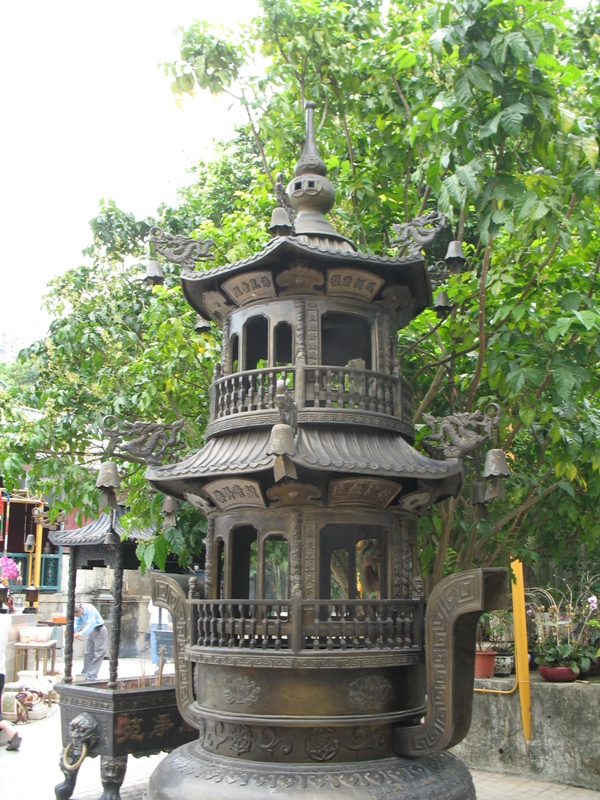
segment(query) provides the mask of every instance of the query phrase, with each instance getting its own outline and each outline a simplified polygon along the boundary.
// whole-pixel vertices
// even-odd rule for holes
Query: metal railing
[[[294,394],[295,385],[294,380],[296,371],[292,368],[268,368],[237,373],[221,378],[213,384],[214,395],[211,419],[218,419],[235,414],[253,411],[271,410],[276,408],[277,381],[283,380],[288,390]]]
[[[277,383],[282,379],[299,410],[310,408],[323,408],[357,410],[380,413],[392,416],[401,416],[401,382],[399,378],[385,373],[347,367],[336,367],[316,365],[308,367],[278,367],[253,370],[227,375],[215,381],[212,388],[211,420],[217,420],[241,413],[272,410],[276,408]]]
[[[304,405],[311,403],[314,408],[339,408],[376,412],[390,415],[394,414],[394,397],[398,382],[398,378],[382,373],[359,369],[318,366],[311,370],[305,381],[306,392]]]
[[[188,601],[194,609],[197,638],[195,645],[202,647],[259,650],[283,650],[295,653],[323,650],[337,651],[350,650],[370,650],[417,651],[423,648],[423,625],[424,603],[420,600],[361,600],[327,601],[207,600],[192,599]]]

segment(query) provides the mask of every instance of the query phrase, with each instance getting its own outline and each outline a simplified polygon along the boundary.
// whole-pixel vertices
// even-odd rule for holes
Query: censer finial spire
[[[296,163],[295,174],[297,176],[307,173],[314,173],[322,176],[326,175],[327,169],[326,164],[320,156],[317,148],[314,124],[314,111],[316,104],[312,101],[305,102],[306,118],[306,137],[301,157]]]

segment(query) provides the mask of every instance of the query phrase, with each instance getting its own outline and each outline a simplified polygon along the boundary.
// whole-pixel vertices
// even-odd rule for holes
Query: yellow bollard
[[[525,741],[529,743],[531,731],[531,702],[528,646],[523,571],[523,566],[521,560],[515,560],[510,563],[514,579],[510,582],[512,590],[516,672],[520,703],[522,724]]]

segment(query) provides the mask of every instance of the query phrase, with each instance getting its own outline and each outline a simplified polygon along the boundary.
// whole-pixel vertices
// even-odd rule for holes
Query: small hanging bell
[[[289,424],[277,423],[272,428],[267,450],[267,454],[284,455],[294,455],[295,450],[293,429]]]
[[[487,488],[485,502],[488,503],[495,499],[505,500],[505,489],[503,480],[501,476],[493,476]]]
[[[444,260],[449,271],[454,274],[458,274],[462,272],[467,261],[464,255],[463,247],[461,241],[454,240],[449,243],[448,249]]]
[[[504,476],[506,477],[510,475],[510,470],[508,466],[505,454],[503,450],[499,448],[495,448],[488,451],[486,455],[485,465],[483,474],[484,478],[499,476]]]
[[[164,529],[177,526],[176,514],[180,511],[180,503],[174,498],[170,496],[165,496],[162,503],[161,512],[164,516],[162,527]]]
[[[290,235],[293,229],[287,212],[283,207],[277,206],[272,212],[269,230],[273,235],[280,236],[286,236]]]
[[[485,504],[487,491],[488,488],[486,483],[482,481],[477,481],[472,484],[472,489],[471,500],[472,504],[476,506]]]
[[[194,328],[197,333],[200,333],[206,330],[210,329],[210,322],[203,317],[199,314],[198,314],[195,321]]]
[[[443,319],[447,317],[452,308],[450,301],[446,292],[444,291],[439,291],[434,298],[433,308],[438,318]]]
[[[117,490],[120,486],[120,480],[118,472],[117,464],[113,462],[108,461],[101,463],[96,482],[96,488],[104,490]]]
[[[151,260],[147,262],[146,270],[145,281],[148,286],[157,285],[162,285],[165,281],[165,277],[159,262],[155,260]]]

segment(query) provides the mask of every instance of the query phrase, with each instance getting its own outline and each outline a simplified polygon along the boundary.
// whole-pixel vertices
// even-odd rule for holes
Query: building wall
[[[567,784],[600,791],[600,727],[598,723],[600,712],[600,678],[593,678],[587,682],[571,683],[549,683],[542,680],[536,671],[531,676],[531,739],[526,743],[523,733],[518,691],[508,695],[475,693],[472,724],[468,736],[452,750],[469,768],[505,773],[515,773],[547,781]],[[509,690],[514,684],[514,676],[510,679],[476,679],[476,687]]]
[[[123,658],[150,657],[150,627],[148,607],[151,594],[150,577],[135,570],[125,570],[124,575],[119,656]],[[96,567],[90,570],[78,570],[76,578],[76,597],[78,601],[97,604],[97,598],[102,588],[107,587],[111,593],[114,581],[113,569]],[[63,556],[61,589],[59,593],[45,594],[40,596],[38,619],[50,619],[53,613],[61,613],[66,609],[68,581],[68,556]],[[84,642],[75,641],[74,646],[74,655],[79,658],[83,653]],[[106,623],[110,634],[110,618],[105,618]]]

